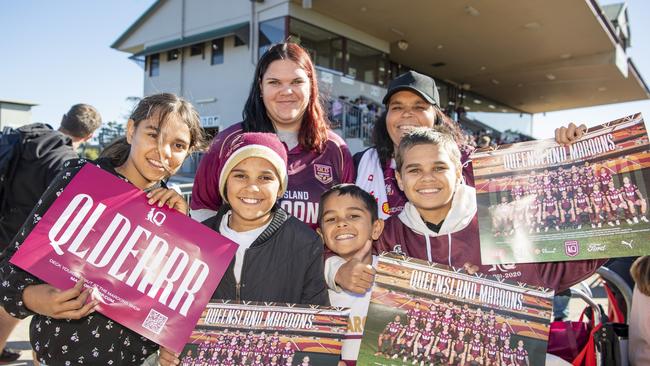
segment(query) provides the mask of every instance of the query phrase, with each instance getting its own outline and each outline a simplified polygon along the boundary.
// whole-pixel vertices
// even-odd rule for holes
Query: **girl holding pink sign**
[[[132,113],[127,125],[126,136],[116,141],[106,148],[98,160],[93,162],[82,159],[68,161],[61,172],[43,195],[16,237],[0,259],[0,304],[8,313],[17,318],[24,318],[34,314],[30,327],[30,341],[39,362],[50,366],[86,363],[96,365],[128,365],[141,364],[149,355],[159,349],[156,344],[94,311],[98,302],[91,295],[91,289],[84,290],[83,278],[71,289],[59,290],[11,264],[9,260],[73,177],[87,163],[93,163],[148,193],[149,204],[161,206],[166,205],[184,214],[188,211],[187,204],[179,194],[165,187],[164,181],[178,170],[187,156],[203,144],[204,139],[197,112],[190,103],[172,94],[164,93],[147,97],[141,100]]]

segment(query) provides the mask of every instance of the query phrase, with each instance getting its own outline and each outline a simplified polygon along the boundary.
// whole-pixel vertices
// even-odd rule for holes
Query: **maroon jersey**
[[[508,365],[513,365],[514,363],[514,357],[515,353],[514,349],[513,349],[509,347],[504,347],[502,350],[502,360],[503,364]]]
[[[612,178],[610,174],[608,173],[599,173],[597,179],[598,177],[598,181],[601,185],[603,189],[604,188],[608,187],[612,180]]]
[[[609,189],[606,194],[611,203],[618,206],[622,202],[621,197],[621,191],[615,188],[611,189]]]
[[[257,360],[253,362],[252,365],[253,366],[262,366],[265,364],[261,361]]]
[[[555,214],[556,212],[556,205],[557,201],[556,199],[551,197],[552,198],[544,198],[543,203],[544,203],[545,211],[549,214]]]
[[[496,360],[499,349],[498,345],[496,344],[488,344],[485,348],[486,353],[486,357],[491,360]]]
[[[420,336],[418,341],[422,347],[429,345],[433,340],[435,336],[433,330],[428,331],[424,330],[420,332]]]
[[[461,355],[465,350],[465,344],[462,340],[458,340],[454,343],[453,350],[455,351],[457,355]]]
[[[500,328],[498,332],[498,337],[500,342],[503,344],[504,341],[511,336],[511,332],[507,328],[505,329]]]
[[[591,197],[593,201],[595,206],[600,208],[604,207],[605,204],[605,200],[604,195],[601,191],[595,192],[596,191],[592,192]]]
[[[182,359],[181,364],[181,366],[192,366],[194,361],[194,358],[191,356],[187,355]]]
[[[633,201],[637,201],[639,198],[637,192],[638,189],[636,185],[632,184],[628,184],[630,185],[623,185],[622,189],[624,193],[627,200]]]
[[[227,358],[221,361],[221,365],[226,366],[235,366],[237,364],[234,358]]]
[[[402,328],[402,326],[400,322],[392,321],[394,322],[390,322],[387,326],[386,329],[388,333],[391,337],[394,337],[398,335]]]
[[[576,206],[582,210],[584,210],[589,207],[589,199],[587,195],[583,192],[584,193],[576,193],[575,197],[576,205]]]
[[[474,357],[476,357],[480,355],[483,344],[480,340],[476,340],[474,339],[470,342],[469,346],[470,354]]]
[[[562,195],[562,192],[566,192],[569,193],[569,186],[567,182],[566,181],[562,181],[557,183],[557,188],[558,194]]]
[[[539,211],[539,210],[541,203],[537,198],[536,198],[532,200],[528,206],[528,208],[529,214],[534,215],[536,215]]]
[[[441,351],[445,350],[449,347],[451,338],[451,334],[447,332],[447,333],[442,332],[438,337],[438,342],[436,347]]]
[[[513,198],[518,197],[522,198],[525,194],[525,189],[521,186],[514,186],[511,191],[511,194]]]
[[[571,199],[567,198],[561,198],[559,202],[560,208],[565,211],[569,211],[571,209],[572,205]]]
[[[442,326],[446,325],[450,326],[452,323],[454,319],[453,315],[451,314],[447,314],[449,315],[444,315],[441,320],[441,323],[444,325]]]
[[[207,362],[207,366],[219,366],[221,364],[220,360],[212,358],[213,359],[208,360]]]
[[[583,177],[582,182],[583,189],[585,193],[590,194],[593,190],[593,186],[597,183],[597,179],[593,176],[587,176]]]
[[[527,355],[528,357],[528,351],[524,348],[516,348],[515,351],[515,361],[517,365],[527,365],[526,360]]]
[[[416,335],[417,335],[418,329],[416,326],[410,327],[412,326],[407,326],[405,329],[403,334],[402,337],[406,342],[413,341]]]
[[[492,338],[494,337],[498,337],[498,330],[493,326],[488,326],[485,332],[486,338],[485,336],[486,343],[489,343]]]
[[[295,352],[292,348],[286,349],[288,348],[283,348],[282,353],[282,359],[286,359],[295,354]]]
[[[547,192],[551,192],[557,187],[551,182],[546,182],[542,184],[542,188],[545,193]]]
[[[466,321],[464,321],[460,320],[456,322],[456,328],[457,332],[466,332],[467,330],[468,325]]]
[[[288,152],[288,163],[287,168],[289,180],[287,189],[280,202],[281,207],[290,214],[313,227],[317,226],[318,204],[322,193],[333,186],[340,183],[354,183],[354,164],[347,146],[343,140],[332,131],[328,131],[328,139],[323,151],[319,153],[305,150],[301,147],[297,146]],[[226,151],[243,131],[241,123],[237,123],[219,133],[212,142],[210,149],[202,159],[196,173],[192,192],[191,209],[208,209],[216,211],[222,203],[218,189],[218,168]]]
[[[407,315],[407,319],[414,319],[419,320],[421,315],[422,311],[421,309],[411,308],[413,309],[408,310]]]
[[[385,227],[379,239],[374,242],[374,251],[378,253],[396,251],[400,252],[408,256],[460,268],[466,263],[473,263],[479,266],[479,272],[490,275],[503,276],[506,272],[511,280],[527,283],[534,286],[542,286],[559,290],[563,290],[588,277],[607,260],[586,260],[566,262],[524,263],[505,265],[479,265],[481,261],[480,247],[475,243],[479,243],[478,220],[476,214],[466,226],[456,232],[439,234],[428,229],[418,214],[411,214],[412,206],[408,203],[403,213],[397,216],[393,216],[386,220]],[[444,222],[452,223],[454,219],[449,217]],[[426,240],[424,235],[429,236]]]

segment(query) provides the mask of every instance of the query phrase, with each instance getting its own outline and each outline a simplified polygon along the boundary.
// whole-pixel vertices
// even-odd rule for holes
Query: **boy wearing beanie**
[[[216,299],[223,299],[325,305],[329,305],[327,290],[323,275],[323,245],[319,236],[307,226],[278,207],[277,202],[284,192],[288,181],[286,148],[274,133],[244,133],[236,138],[228,148],[223,150],[219,168],[219,191],[224,203],[215,216],[202,223],[241,245],[213,296]]]
[[[280,208],[277,202],[286,189],[288,180],[286,148],[274,133],[243,133],[235,138],[229,147],[223,149],[220,158],[218,187],[223,203],[216,214],[202,223],[240,245],[237,252],[213,295],[212,299],[247,301],[329,305],[328,293],[323,275],[323,244],[319,236],[309,227]],[[161,347],[159,365],[180,365],[179,355]]]

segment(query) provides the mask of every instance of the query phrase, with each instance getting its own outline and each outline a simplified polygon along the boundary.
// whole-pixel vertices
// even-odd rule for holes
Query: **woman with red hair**
[[[257,65],[250,92],[243,111],[243,121],[224,130],[216,136],[207,154],[202,160],[196,173],[192,194],[191,207],[192,218],[202,221],[214,215],[221,204],[218,188],[218,178],[219,156],[223,156],[222,151],[237,141],[236,137],[245,132],[275,132],[288,149],[288,171],[289,181],[287,190],[280,200],[281,207],[290,214],[313,227],[317,225],[318,204],[321,193],[336,184],[354,182],[355,171],[351,155],[344,141],[329,129],[327,118],[319,99],[319,92],[315,69],[307,52],[295,43],[281,43],[273,46],[261,57]]]

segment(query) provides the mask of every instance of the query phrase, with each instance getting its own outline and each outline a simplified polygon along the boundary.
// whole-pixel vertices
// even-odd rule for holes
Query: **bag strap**
[[[597,366],[596,351],[595,341],[595,337],[596,332],[602,328],[602,322],[592,329],[589,336],[586,344],[577,357],[573,360],[572,365],[575,366]]]
[[[608,300],[609,317],[611,322],[618,323],[625,323],[625,317],[622,312],[619,304],[613,292],[605,281],[604,286]]]

